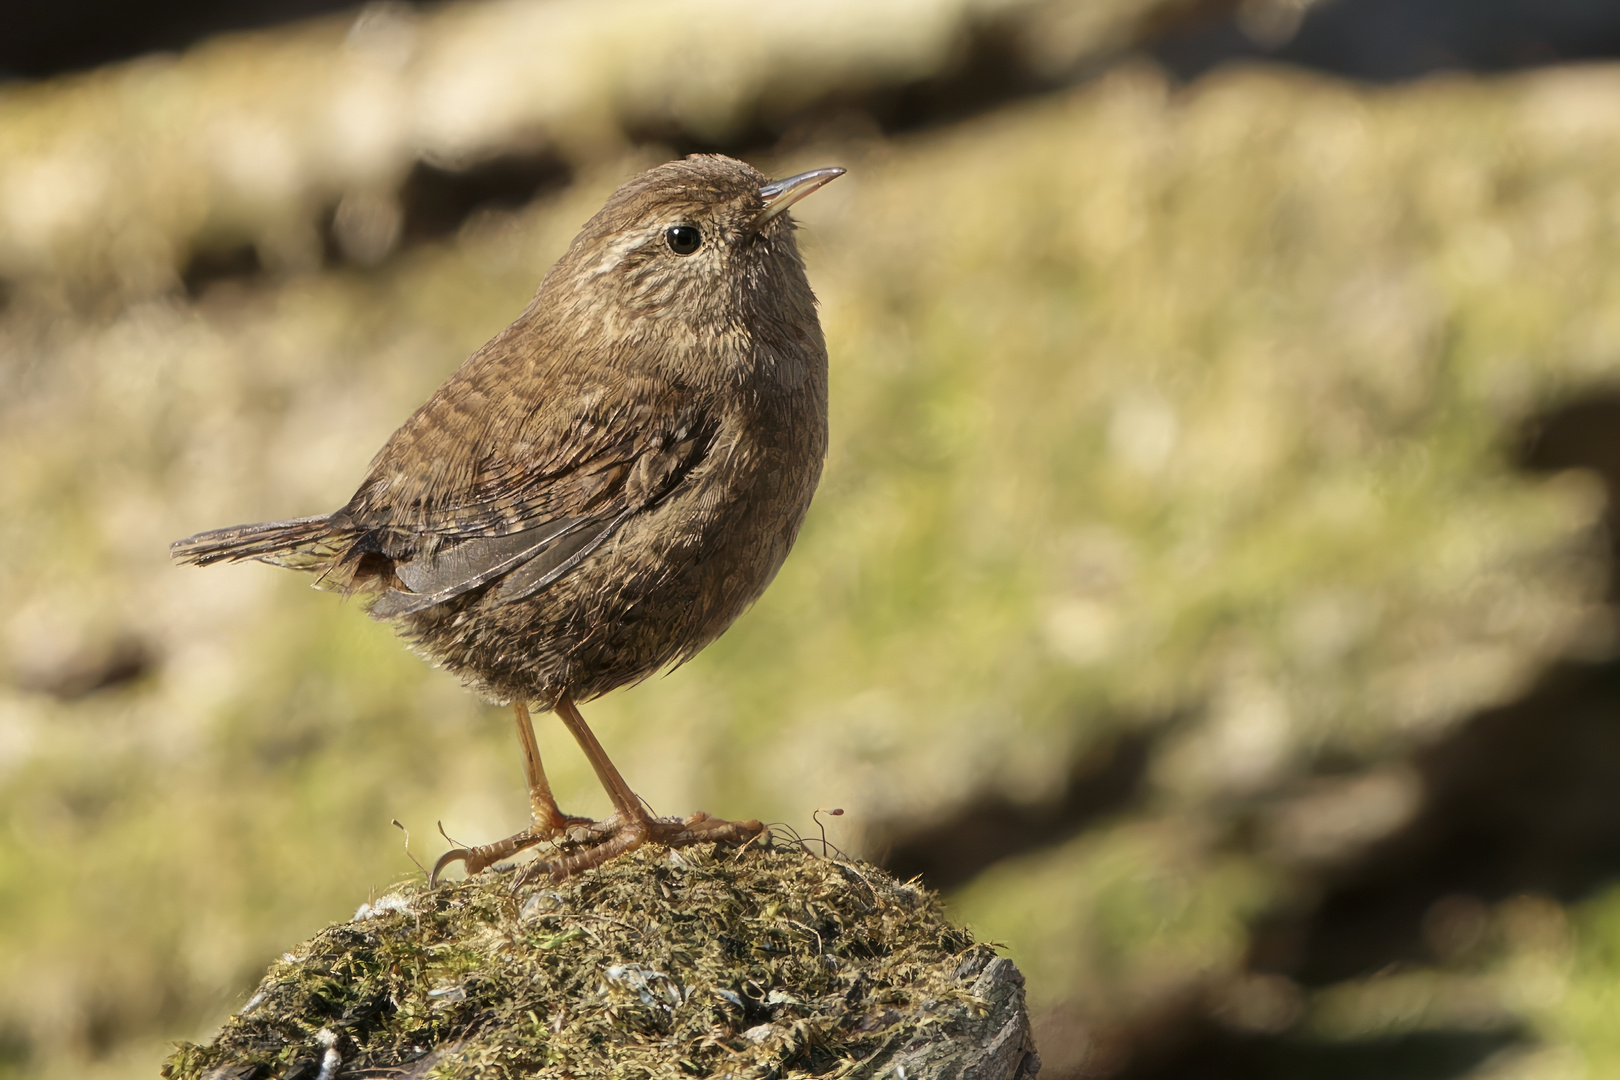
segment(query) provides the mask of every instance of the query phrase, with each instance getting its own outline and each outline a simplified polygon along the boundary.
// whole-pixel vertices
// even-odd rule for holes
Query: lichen
[[[651,846],[567,881],[514,885],[514,874],[491,872],[434,889],[415,881],[362,908],[353,921],[332,925],[273,964],[255,993],[209,1045],[181,1044],[162,1071],[171,1080],[198,1080],[227,1065],[236,1076],[313,1077],[335,1051],[345,1077],[412,1068],[409,1075],[442,1078],[604,1076],[626,1077],[840,1075],[929,1027],[967,1023],[986,1010],[961,976],[981,968],[992,952],[946,920],[934,895],[870,866],[788,849],[665,849]]]

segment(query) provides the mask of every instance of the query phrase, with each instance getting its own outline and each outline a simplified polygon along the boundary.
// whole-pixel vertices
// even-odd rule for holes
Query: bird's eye
[[[702,236],[697,228],[687,225],[679,225],[668,228],[664,233],[666,242],[671,251],[678,255],[684,256],[692,254],[698,250],[702,242]]]

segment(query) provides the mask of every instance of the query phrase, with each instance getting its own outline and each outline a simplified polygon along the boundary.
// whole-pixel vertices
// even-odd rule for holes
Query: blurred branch
[[[171,290],[193,252],[251,245],[250,259],[271,270],[310,267],[322,259],[321,222],[330,214],[339,245],[359,263],[375,262],[400,238],[397,198],[417,162],[454,172],[501,155],[545,153],[576,167],[618,155],[637,132],[695,145],[722,146],[784,130],[819,105],[953,77],[977,79],[968,62],[986,39],[995,41],[998,61],[1044,82],[1116,55],[1171,24],[1232,6],[1225,0],[1113,0],[1102,4],[1047,0],[922,0],[875,6],[858,1],[763,6],[743,0],[622,0],[618,2],[503,0],[418,11],[404,4],[374,4],[351,20],[327,19],[209,42],[178,56],[154,56],[50,83],[0,91],[0,276],[60,280],[78,292],[148,295]]]

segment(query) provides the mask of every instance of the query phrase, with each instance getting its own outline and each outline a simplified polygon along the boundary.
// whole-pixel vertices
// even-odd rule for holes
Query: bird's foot
[[[570,846],[579,845],[580,850],[563,853],[552,859],[534,861],[523,868],[513,883],[514,889],[543,874],[556,881],[597,866],[651,842],[674,848],[701,843],[716,842],[744,845],[758,838],[768,830],[758,820],[732,821],[716,818],[700,811],[685,819],[639,816],[626,821],[618,814],[582,827],[570,827],[566,836]]]
[[[469,877],[498,862],[540,843],[557,839],[582,828],[594,827],[598,824],[590,818],[558,813],[544,821],[538,820],[525,830],[493,843],[465,848],[454,848],[446,852],[437,860],[429,877],[429,888],[435,887],[442,872],[455,862],[463,862]]]

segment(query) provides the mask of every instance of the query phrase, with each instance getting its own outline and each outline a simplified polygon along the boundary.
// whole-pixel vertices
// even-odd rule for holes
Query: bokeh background
[[[0,639],[0,1076],[151,1077],[172,1039],[207,1037],[278,953],[411,872],[400,821],[418,855],[509,833],[527,814],[511,720],[416,659],[353,607],[266,566],[175,570],[167,542],[209,526],[326,511],[344,502],[374,449],[462,358],[515,315],[578,226],[631,173],[684,152],[725,150],[778,175],[831,163],[851,170],[798,213],[832,355],[832,452],[800,545],[762,603],[692,664],[586,710],[630,780],[661,811],[761,816],[818,836],[817,808],[834,844],[943,890],[956,917],[1004,945],[1026,971],[1047,1077],[1600,1078],[1620,1076],[1620,719],[1611,496],[1620,475],[1620,65],[1620,11],[1598,0],[611,0],[511,0],[354,8],[324,0],[13,3],[0,8]],[[605,800],[567,737],[542,717],[541,742],[566,807],[605,813]]]

